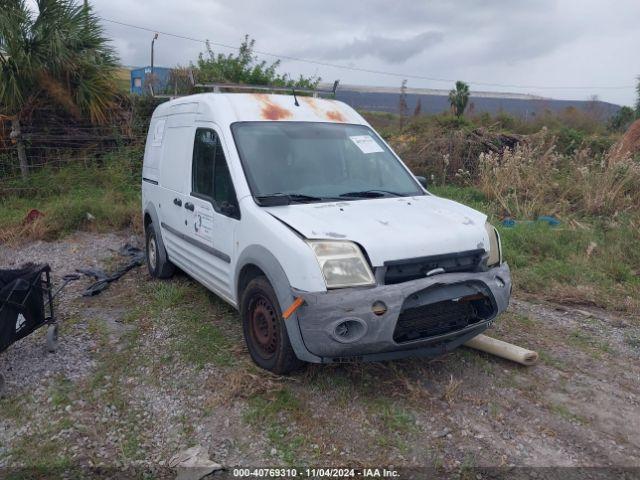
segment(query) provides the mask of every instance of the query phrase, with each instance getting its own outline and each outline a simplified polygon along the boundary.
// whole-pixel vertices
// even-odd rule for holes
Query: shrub
[[[521,218],[534,218],[541,214],[566,216],[575,213],[586,215],[607,215],[614,216],[622,212],[640,207],[640,164],[629,155],[622,155],[614,147],[604,156],[599,158],[592,155],[588,149],[578,149],[569,154],[559,154],[548,131],[544,130],[538,134],[531,137],[528,143],[505,149],[502,153],[490,152],[481,154],[479,161],[479,188],[490,199],[498,202],[504,214]]]

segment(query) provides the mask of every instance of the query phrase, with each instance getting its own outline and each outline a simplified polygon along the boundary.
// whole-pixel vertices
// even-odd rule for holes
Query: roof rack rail
[[[336,80],[331,89],[315,89],[292,87],[283,86],[261,85],[238,84],[226,83],[203,83],[195,84],[194,87],[205,88],[212,89],[214,93],[219,93],[224,90],[254,90],[272,92],[289,92],[294,94],[301,93],[308,93],[316,97],[320,95],[335,95],[337,89],[339,84],[339,80]]]

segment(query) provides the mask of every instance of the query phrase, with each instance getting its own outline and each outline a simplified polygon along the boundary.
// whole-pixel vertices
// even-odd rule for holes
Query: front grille
[[[493,310],[490,300],[486,297],[479,295],[468,299],[461,299],[457,301],[449,300],[438,302],[404,310],[399,316],[394,332],[393,338],[395,342],[402,343],[454,332],[479,322],[490,317]]]
[[[441,268],[446,272],[468,272],[477,271],[485,254],[484,249],[476,249],[462,252],[409,259],[385,262],[386,271],[385,276],[385,285],[401,283],[425,277],[429,271]]]

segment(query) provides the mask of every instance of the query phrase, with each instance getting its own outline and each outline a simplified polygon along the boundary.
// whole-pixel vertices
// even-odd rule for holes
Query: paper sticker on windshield
[[[351,136],[349,137],[353,142],[363,153],[367,154],[374,153],[383,152],[383,150],[377,142],[369,135],[360,135],[358,136]]]

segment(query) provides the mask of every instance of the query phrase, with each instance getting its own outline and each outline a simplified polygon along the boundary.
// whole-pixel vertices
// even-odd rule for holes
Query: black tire
[[[287,374],[301,367],[303,363],[296,356],[290,343],[280,306],[275,293],[267,278],[263,276],[259,276],[250,281],[242,295],[240,309],[245,340],[252,359],[260,367],[279,375]]]
[[[146,237],[145,241],[147,266],[150,275],[155,278],[170,278],[174,273],[175,267],[169,260],[166,252],[163,247],[159,244],[153,223],[149,223],[146,227],[145,231]]]

